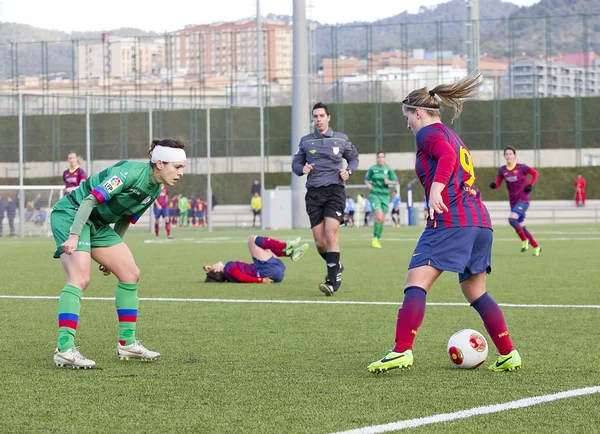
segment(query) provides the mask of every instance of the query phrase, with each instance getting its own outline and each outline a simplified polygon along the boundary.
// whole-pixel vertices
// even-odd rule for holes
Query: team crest
[[[388,169],[384,170],[384,174],[388,175],[386,174],[388,174],[388,170],[386,170]]]
[[[333,147],[333,153],[334,155],[338,155],[339,151],[339,147]]]

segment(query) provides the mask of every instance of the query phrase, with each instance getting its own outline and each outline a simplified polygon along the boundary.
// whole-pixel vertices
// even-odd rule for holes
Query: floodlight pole
[[[257,62],[257,99],[259,111],[260,133],[260,183],[261,187],[260,194],[261,200],[264,201],[265,156],[264,153],[265,148],[264,137],[264,107],[262,83],[262,72],[263,44],[260,9],[260,0],[257,0],[256,7],[257,7],[256,14]],[[261,230],[265,231],[264,213],[261,212],[260,220],[261,224]]]
[[[305,0],[293,0],[293,78],[292,101],[292,131],[291,154],[294,155],[301,138],[309,131],[309,109],[308,62],[308,38]],[[309,228],[309,223],[305,208],[304,196],[306,177],[299,177],[292,172],[291,176],[292,210],[292,228]]]

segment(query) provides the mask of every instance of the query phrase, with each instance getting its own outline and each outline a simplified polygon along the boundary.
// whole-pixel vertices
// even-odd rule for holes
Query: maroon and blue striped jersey
[[[529,184],[533,185],[537,179],[538,175],[538,172],[532,168],[524,164],[516,163],[512,169],[508,169],[507,165],[500,167],[496,181],[496,188],[499,188],[503,180],[505,180],[508,187],[510,207],[514,207],[519,202],[530,203],[530,193],[525,192],[525,187]],[[527,175],[532,175],[531,181],[528,181]]]
[[[457,134],[448,127],[440,123],[435,123],[420,129],[416,136],[417,150],[415,169],[418,177],[423,185],[428,201],[433,182],[439,182],[445,185],[442,194],[443,203],[448,207],[448,211],[441,214],[435,214],[433,219],[428,219],[427,228],[474,227],[492,228],[492,223],[489,213],[482,201],[480,192],[475,186],[476,179],[472,159],[469,151]]]
[[[168,208],[168,198],[169,192],[166,186],[163,186],[158,197],[155,202],[155,209],[157,204],[161,206],[161,208]]]
[[[86,180],[87,176],[85,172],[79,165],[76,169],[72,170],[70,168],[65,170],[63,173],[63,179],[65,183],[65,188],[78,187],[80,183]]]
[[[242,283],[260,283],[264,280],[259,276],[254,264],[249,264],[244,262],[234,261],[230,261],[225,264],[224,268],[224,272],[225,280],[229,282]]]

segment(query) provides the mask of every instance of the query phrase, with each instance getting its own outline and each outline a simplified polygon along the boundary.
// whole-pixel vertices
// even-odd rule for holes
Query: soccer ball
[[[460,368],[467,369],[476,368],[485,362],[488,354],[488,347],[487,342],[483,335],[472,329],[465,329],[457,332],[450,337],[447,346],[447,352],[451,362]]]

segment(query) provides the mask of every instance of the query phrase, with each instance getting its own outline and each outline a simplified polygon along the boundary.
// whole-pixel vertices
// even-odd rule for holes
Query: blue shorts
[[[162,216],[163,218],[167,218],[168,216],[168,208],[165,208],[159,209],[155,207],[154,208],[154,214],[155,220],[157,220]]]
[[[274,256],[272,256],[269,260],[265,261],[259,260],[253,257],[253,261],[256,269],[258,273],[259,277],[269,277],[275,282],[280,282],[283,280],[286,267],[280,259]]]
[[[518,220],[521,224],[525,219],[526,217],[526,213],[530,204],[527,202],[519,202],[515,204],[515,206],[511,208],[511,212],[515,213],[519,216]]]
[[[472,275],[481,273],[485,271],[489,274],[491,270],[491,254],[493,238],[493,232],[490,228],[470,227],[455,227],[451,228],[425,228],[418,242],[409,265],[409,270],[420,266],[429,265],[439,270],[455,272],[459,274],[459,282],[466,280]]]

